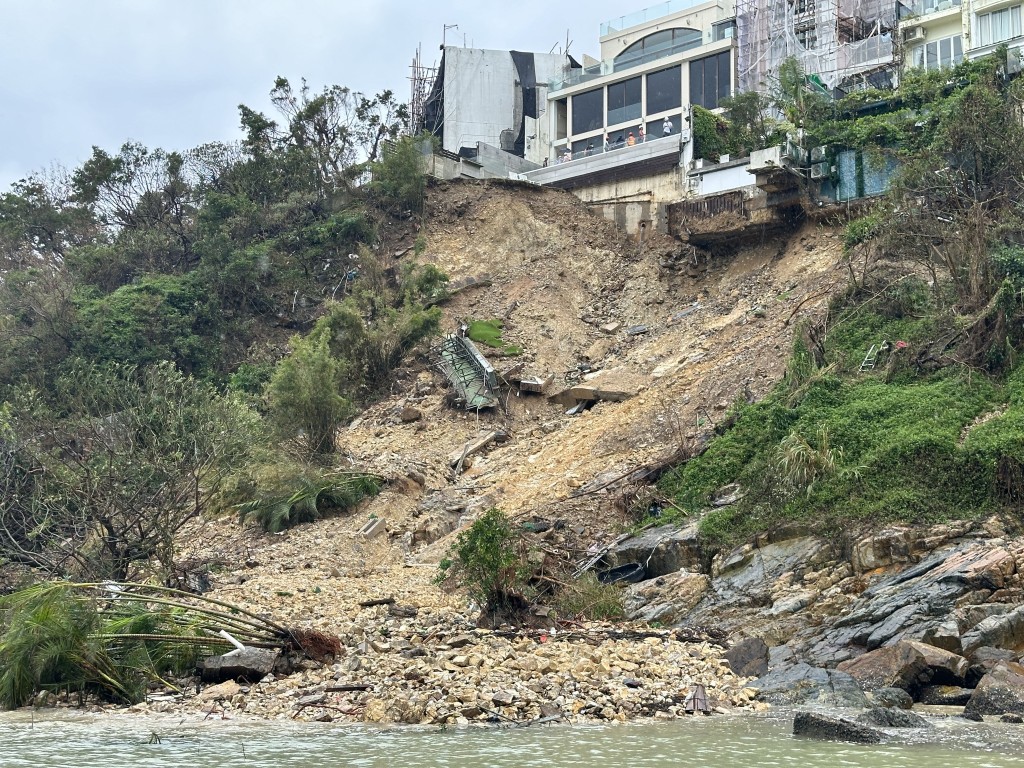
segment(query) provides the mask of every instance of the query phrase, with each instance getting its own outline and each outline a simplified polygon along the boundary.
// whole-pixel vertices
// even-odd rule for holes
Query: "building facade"
[[[674,0],[602,24],[600,40],[601,60],[571,71],[568,76],[551,83],[548,98],[550,143],[549,162],[579,158],[669,135],[677,135],[685,129],[691,103],[715,110],[720,100],[734,93],[734,24],[732,0]]]
[[[1022,0],[903,0],[898,6],[904,51],[902,65],[905,70],[914,69],[935,70],[954,66],[965,58],[976,59],[992,54],[1000,45],[1007,45],[1010,53],[1010,63],[1013,68],[1018,68],[1021,52],[1024,48],[1024,29],[1022,25]]]
[[[565,78],[575,62],[564,54],[543,54],[527,52],[490,50],[447,46],[423,104],[419,124],[412,127],[413,133],[425,131],[438,137],[443,151],[475,159],[480,153],[480,145],[498,149],[510,155],[540,164],[548,152],[548,121],[542,118],[547,107],[548,86],[551,81]]]

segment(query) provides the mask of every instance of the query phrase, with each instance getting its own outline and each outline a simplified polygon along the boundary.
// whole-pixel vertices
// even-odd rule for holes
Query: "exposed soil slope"
[[[636,393],[623,402],[602,402],[577,417],[565,416],[565,407],[538,395],[509,396],[504,408],[477,414],[446,405],[443,381],[423,355],[398,375],[393,395],[370,409],[339,435],[340,448],[356,463],[386,475],[394,483],[353,518],[329,521],[271,537],[231,522],[205,523],[195,545],[198,557],[214,555],[232,571],[219,579],[224,598],[329,627],[367,596],[395,595],[423,606],[453,604],[428,581],[447,544],[442,537],[492,504],[514,514],[564,520],[571,540],[582,549],[621,530],[623,513],[604,492],[572,495],[656,459],[721,418],[732,400],[763,396],[783,374],[796,317],[819,309],[842,277],[836,266],[842,248],[835,232],[811,224],[787,236],[712,254],[705,274],[694,270],[684,245],[660,235],[641,243],[594,215],[572,195],[554,190],[481,183],[456,183],[432,189],[422,259],[442,267],[456,284],[469,276],[488,280],[456,293],[444,308],[448,331],[462,319],[504,318],[506,340],[524,348],[520,359],[490,357],[498,370],[522,359],[529,374],[556,374],[553,390],[564,387],[563,375],[584,360],[599,370],[591,383]],[[506,429],[511,439],[478,456],[457,476],[447,458],[467,441],[498,426]],[[371,514],[386,519],[390,537],[369,543],[351,537]],[[412,232],[395,249],[412,259]],[[422,416],[413,422],[401,419],[412,407]],[[643,325],[647,331],[630,336],[626,329]],[[402,561],[414,559],[417,566],[401,568]]]

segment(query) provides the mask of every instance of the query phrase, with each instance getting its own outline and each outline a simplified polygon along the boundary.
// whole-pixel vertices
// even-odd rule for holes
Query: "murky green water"
[[[184,723],[166,718],[90,717],[17,712],[0,715],[0,765],[4,768],[95,768],[118,767],[252,768],[257,765],[278,768],[326,768],[344,766],[419,768],[434,767],[471,768],[480,767],[538,768],[552,766],[659,768],[670,766],[737,768],[748,766],[797,766],[801,768],[893,768],[916,767],[999,768],[1024,765],[1024,726],[969,724],[959,720],[939,721],[928,744],[907,730],[891,743],[870,747],[795,739],[789,734],[790,720],[784,717],[715,717],[663,723],[605,726],[543,726],[513,729],[465,729],[447,730],[408,728],[380,729],[358,726],[236,722]],[[160,735],[160,743],[149,743],[153,733]]]

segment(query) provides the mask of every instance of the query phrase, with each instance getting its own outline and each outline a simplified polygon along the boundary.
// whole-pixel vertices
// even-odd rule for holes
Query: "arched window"
[[[655,32],[636,41],[626,48],[615,57],[615,70],[619,69],[684,51],[697,47],[702,44],[703,36],[701,31],[687,28],[673,28]]]

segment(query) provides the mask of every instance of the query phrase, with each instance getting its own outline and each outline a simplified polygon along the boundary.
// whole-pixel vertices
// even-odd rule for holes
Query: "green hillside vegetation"
[[[785,379],[763,402],[736,405],[705,452],[664,475],[660,486],[687,514],[706,510],[716,490],[735,481],[745,494],[738,503],[708,512],[700,521],[703,536],[723,544],[792,524],[832,535],[892,522],[925,523],[974,517],[1018,506],[1024,497],[1024,377],[1017,359],[1024,337],[1024,215],[1020,185],[1024,172],[1023,83],[1004,75],[1005,50],[981,62],[965,63],[953,70],[910,76],[895,94],[871,93],[826,108],[822,98],[809,92],[787,102],[788,115],[801,119],[815,139],[898,159],[900,168],[889,192],[846,228],[847,292],[833,300],[826,315],[800,328]],[[870,347],[890,342],[871,369],[860,370]],[[868,111],[853,109],[853,104],[881,101]]]
[[[389,91],[370,98],[336,85],[317,92],[280,78],[270,93],[276,120],[241,105],[242,142],[207,144],[179,153],[127,143],[114,155],[98,147],[81,167],[30,177],[0,195],[0,458],[0,561],[17,561],[62,578],[130,578],[152,569],[165,574],[173,565],[173,535],[195,515],[238,509],[267,527],[276,528],[350,506],[380,488],[380,479],[332,472],[333,433],[361,407],[375,400],[407,353],[437,332],[447,277],[433,268],[417,268],[380,256],[394,232],[406,233],[421,211],[424,189],[417,141],[398,136],[408,114]]]

